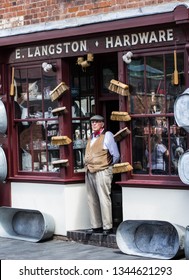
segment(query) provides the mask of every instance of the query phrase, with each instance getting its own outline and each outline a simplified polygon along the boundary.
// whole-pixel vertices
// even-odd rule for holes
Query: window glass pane
[[[72,79],[71,84],[72,106],[72,126],[73,142],[74,164],[74,172],[84,172],[84,156],[86,144],[88,138],[90,134],[90,127],[89,118],[94,114],[95,110],[94,84],[94,70],[92,65],[85,70],[86,71],[82,70],[81,66],[76,65],[74,61],[71,70],[72,76],[71,74]]]
[[[185,91],[184,70],[184,53],[177,53],[176,57],[178,73],[178,81],[177,83],[174,75],[175,69],[175,57],[173,53],[172,54],[148,56],[148,57],[133,59],[131,63],[127,66],[130,89],[131,96],[128,99],[130,104],[129,109],[132,115],[131,121],[132,127],[132,154],[133,174],[149,174],[150,176],[157,175],[178,175],[178,161],[180,156],[187,148],[187,139],[185,130],[177,126],[174,117],[174,103],[179,94]],[[148,117],[144,117],[144,114],[148,114]],[[134,114],[141,115],[141,117],[137,116]]]
[[[174,121],[174,117],[160,117],[158,116],[154,118],[134,118],[132,121],[132,129],[133,133],[132,137],[133,157],[133,166],[135,174],[150,174],[154,175],[167,174],[178,175],[178,161],[181,154],[186,150],[187,145],[186,133],[184,129],[180,128],[176,125]],[[165,153],[167,149],[168,153]]]
[[[90,135],[91,131],[90,129],[90,125],[89,121],[73,121],[72,125],[73,129],[73,140],[74,160],[74,171],[77,172],[83,172],[84,170],[84,157],[87,140]]]
[[[182,155],[187,148],[187,142],[186,131],[182,128],[179,127],[175,124],[174,124],[170,126],[170,150],[171,168],[171,174],[178,174],[178,163],[180,155]]]
[[[185,89],[184,72],[184,57],[183,53],[178,53],[176,59],[177,57],[178,80],[178,84],[175,84],[174,77],[174,62],[175,62],[173,53],[164,55],[150,56],[143,59],[142,58],[134,60],[128,65],[128,70],[130,90],[131,95],[130,98],[130,107],[129,109],[132,114],[142,114],[146,113],[150,114],[169,113],[173,113],[174,102],[178,95],[182,93]]]
[[[178,80],[179,82],[176,86],[174,83],[174,78],[173,80],[174,74],[173,76],[174,70],[174,58],[173,54],[169,54],[165,56],[166,72],[166,84],[167,104],[167,113],[173,113],[174,109],[174,102],[179,94],[181,94],[185,89],[184,69],[184,54],[182,53],[177,53],[177,62],[178,76]]]
[[[148,119],[146,118],[136,118],[132,120],[132,143],[133,159],[132,157],[133,165],[133,172],[136,173],[140,174],[147,173],[147,159],[145,154],[145,150],[147,145],[148,139],[149,130]]]
[[[144,60],[143,58],[139,58],[139,59],[134,60],[127,66],[128,72],[129,87],[131,96],[130,97],[130,112],[133,113],[137,114],[141,114],[145,113],[145,97],[144,99],[145,93],[145,82],[144,75],[145,69],[144,64]]]
[[[57,100],[51,102],[50,93],[57,85],[56,80],[56,73],[52,71],[44,72],[41,69],[41,65],[29,68],[15,68],[15,116],[18,134],[19,152],[19,170],[24,171],[56,172],[60,169],[53,166],[52,162],[59,159],[59,146],[51,145],[51,137],[58,135],[59,128],[58,125],[58,118],[52,114],[52,109],[58,107]]]

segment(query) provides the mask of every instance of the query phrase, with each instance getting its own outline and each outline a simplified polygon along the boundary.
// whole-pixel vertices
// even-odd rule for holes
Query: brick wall
[[[80,17],[97,14],[106,13],[114,11],[118,11],[124,9],[130,9],[137,8],[150,5],[157,5],[165,3],[178,2],[182,2],[184,1],[166,0],[112,0],[108,1],[102,0],[40,0],[1,0],[0,5],[0,29],[12,28],[20,26],[28,25],[47,22],[51,21],[51,22],[65,19],[67,18]]]

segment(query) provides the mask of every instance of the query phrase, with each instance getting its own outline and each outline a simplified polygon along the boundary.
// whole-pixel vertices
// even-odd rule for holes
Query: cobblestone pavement
[[[6,238],[0,238],[0,259],[3,260],[131,260],[148,259],[124,254],[118,249],[102,247],[78,243],[74,241],[70,241],[54,238],[51,240],[46,241],[37,243],[32,242]]]

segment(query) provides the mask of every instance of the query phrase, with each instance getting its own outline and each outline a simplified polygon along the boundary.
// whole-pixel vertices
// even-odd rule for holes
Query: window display
[[[15,94],[14,98],[15,110],[15,122],[17,126],[18,137],[19,171],[51,172],[55,172],[59,171],[59,168],[52,165],[53,160],[59,159],[59,146],[51,144],[51,137],[58,135],[59,128],[58,117],[53,115],[52,110],[57,107],[57,101],[52,102],[50,95],[51,91],[57,86],[56,75],[53,71],[44,72],[41,66],[34,66],[30,68],[15,68],[14,75]]]
[[[137,118],[133,119],[132,123],[133,127],[132,126],[133,135],[132,139],[133,149],[133,166],[135,174],[168,175],[178,175],[178,161],[181,154],[183,154],[186,149],[186,132],[181,128],[176,125],[174,121],[174,117],[167,117],[167,118],[158,116],[154,118]]]
[[[128,77],[131,96],[129,98],[129,110],[131,115],[132,131],[133,132],[132,137],[133,153],[132,157],[133,163],[133,174],[166,175],[178,175],[178,161],[179,157],[186,149],[186,134],[183,129],[179,128],[176,124],[174,117],[174,103],[176,99],[183,91],[185,87],[183,72],[184,74],[184,64],[183,53],[174,53],[170,54],[149,56],[135,59],[128,65]],[[178,83],[175,83],[175,54],[177,55],[178,79]]]
[[[131,94],[130,99],[129,109],[132,114],[156,114],[173,113],[174,102],[179,94],[183,92],[185,87],[184,78],[184,63],[183,54],[177,54],[178,66],[178,76],[179,82],[176,86],[173,79],[174,77],[174,58],[173,54],[167,54],[165,55],[160,55],[147,57],[143,57],[138,59],[133,60],[128,66],[128,72],[130,91]]]

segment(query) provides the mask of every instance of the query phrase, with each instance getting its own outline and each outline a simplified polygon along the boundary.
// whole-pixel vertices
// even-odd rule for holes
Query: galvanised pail
[[[37,210],[23,209],[7,207],[0,207],[0,236],[3,237],[22,240],[34,242],[37,242],[51,238],[53,236],[55,227],[53,218],[51,216],[41,212]]]
[[[186,260],[189,260],[189,226],[187,226],[186,229],[185,235],[184,248],[185,256]]]
[[[1,182],[5,181],[5,180],[7,176],[7,161],[5,153],[2,147],[0,147],[0,180]]]
[[[174,103],[174,117],[178,126],[181,127],[183,127],[188,133],[189,131],[189,113],[188,115],[189,109],[189,88],[182,93],[182,94],[177,97]]]
[[[0,102],[0,133],[5,134],[7,130],[7,115],[5,107],[3,102],[2,101],[1,99]]]
[[[171,259],[184,256],[184,244],[185,228],[165,221],[149,220],[125,220],[118,226],[116,234],[117,245],[122,252],[129,255],[133,255],[147,257],[157,259]]]
[[[185,151],[179,158],[178,163],[178,174],[180,178],[183,183],[188,185],[189,183],[189,150]]]

